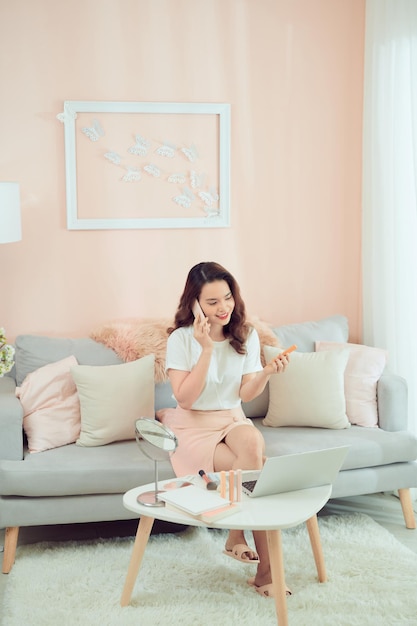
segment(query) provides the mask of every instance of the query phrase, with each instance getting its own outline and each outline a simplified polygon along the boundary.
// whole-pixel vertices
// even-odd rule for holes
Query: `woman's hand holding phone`
[[[194,322],[194,335],[195,339],[199,342],[202,348],[212,348],[213,344],[212,340],[209,335],[210,331],[210,325],[207,318],[204,313],[197,299],[195,301],[192,308],[192,311],[195,319]]]
[[[193,314],[195,319],[199,320],[198,319],[200,316],[200,321],[204,320],[206,316],[205,316],[197,299],[194,302],[192,309]]]
[[[267,364],[266,369],[273,370],[268,372],[272,374],[275,373],[279,373],[284,372],[290,360],[287,357],[290,353],[297,349],[297,345],[292,345],[277,355],[271,362]]]

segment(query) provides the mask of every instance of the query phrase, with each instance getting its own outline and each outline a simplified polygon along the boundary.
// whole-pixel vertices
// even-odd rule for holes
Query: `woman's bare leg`
[[[262,436],[255,427],[247,425],[243,425],[233,429],[226,437],[224,442],[220,443],[216,448],[214,459],[215,471],[234,469],[261,469],[265,460],[265,444]],[[259,562],[253,584],[258,587],[272,583],[267,537],[265,531],[253,531],[253,535],[257,553],[259,557]],[[237,543],[246,543],[243,531],[231,530],[226,543],[226,549],[230,549]],[[256,553],[252,553],[249,558],[253,558]]]
[[[231,469],[254,470],[261,469],[264,463],[265,443],[261,434],[253,425],[240,425],[229,432],[225,439],[225,444],[235,456]]]
[[[253,531],[253,533],[255,544],[260,561],[257,568],[257,573],[253,580],[253,584],[258,587],[272,583],[272,578],[270,568],[270,564],[268,546],[266,531]],[[291,594],[290,590],[287,586],[287,594]]]
[[[272,582],[272,579],[270,569],[269,553],[266,532],[264,531],[253,531],[253,535],[257,552],[259,556],[260,561],[258,565],[254,583],[257,586],[261,586]]]
[[[215,471],[227,471],[231,469],[260,469],[264,461],[264,441],[258,430],[252,426],[247,425],[243,425],[233,429],[226,437],[224,442],[221,442],[216,448],[214,458],[214,467]],[[231,550],[235,544],[247,544],[243,530],[230,530],[226,543],[226,550]],[[247,558],[250,560],[256,559],[257,553],[248,548]],[[269,569],[269,560],[267,544],[266,545],[267,564]],[[265,538],[266,543],[266,535],[264,532]]]

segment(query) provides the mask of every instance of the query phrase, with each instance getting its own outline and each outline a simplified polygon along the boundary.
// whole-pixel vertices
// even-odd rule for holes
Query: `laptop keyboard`
[[[248,491],[253,492],[254,488],[256,484],[257,480],[254,480],[250,481],[246,481],[242,482],[242,486],[246,488]]]

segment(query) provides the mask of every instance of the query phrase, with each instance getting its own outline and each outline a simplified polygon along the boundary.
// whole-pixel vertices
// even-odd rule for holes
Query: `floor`
[[[364,513],[370,516],[388,530],[402,543],[417,554],[417,529],[412,530],[405,527],[400,502],[394,494],[377,494],[369,496],[361,496],[330,501],[319,515],[345,514],[356,512]],[[42,541],[55,541],[78,540],[120,536],[133,536],[136,532],[137,520],[103,523],[34,527],[22,528],[19,534],[19,545],[34,543]],[[0,625],[2,622],[1,608],[3,600],[7,575],[0,573]],[[155,532],[165,532],[167,528],[162,521],[158,527],[155,523]],[[3,549],[4,531],[0,529],[0,553]],[[417,502],[414,502],[414,509],[417,514]]]

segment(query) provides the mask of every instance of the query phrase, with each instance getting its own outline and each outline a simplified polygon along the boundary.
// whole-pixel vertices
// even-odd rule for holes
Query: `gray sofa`
[[[121,363],[121,359],[111,350],[89,338],[69,339],[21,335],[16,340],[16,366],[10,374],[0,379],[0,528],[6,528],[3,573],[8,573],[14,562],[20,526],[31,526],[131,519],[133,514],[123,507],[122,496],[128,489],[153,481],[153,463],[141,453],[134,439],[97,447],[82,447],[72,444],[33,454],[28,452],[22,427],[23,413],[21,405],[15,394],[16,382],[19,386],[27,374],[46,364],[74,355],[79,364],[108,365]],[[268,405],[268,388],[254,401],[243,406],[245,411],[266,438],[266,454],[271,456],[344,445],[350,445],[349,453],[333,487],[332,498],[398,490],[407,528],[416,528],[409,488],[417,487],[417,439],[407,430],[407,388],[404,379],[384,372],[378,382],[377,397],[379,428],[352,427],[340,430],[305,427],[270,428],[262,424]],[[272,328],[284,347],[296,343],[300,352],[314,352],[315,340],[346,342],[348,338],[348,323],[345,317],[336,315],[323,320]],[[155,384],[155,410],[174,405],[169,383]],[[159,463],[159,479],[171,478],[173,474],[170,462]]]

